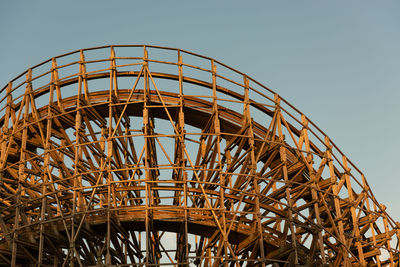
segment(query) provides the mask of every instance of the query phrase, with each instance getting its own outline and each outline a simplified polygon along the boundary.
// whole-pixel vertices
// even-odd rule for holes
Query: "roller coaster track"
[[[363,174],[315,124],[278,94],[246,75],[216,60],[179,49],[144,45],[114,45],[79,50],[50,59],[29,69],[8,83],[0,92],[0,266],[399,266],[399,251],[400,225],[387,214],[384,206],[376,200]]]

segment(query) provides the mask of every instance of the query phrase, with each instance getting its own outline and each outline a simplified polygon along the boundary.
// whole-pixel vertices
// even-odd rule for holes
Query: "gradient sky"
[[[0,87],[26,69],[51,57],[77,49],[109,44],[150,44],[181,48],[215,58],[245,73],[274,90],[303,112],[323,130],[364,173],[377,199],[388,207],[389,214],[396,220],[400,221],[400,176],[399,172],[400,158],[400,103],[400,1],[338,0],[203,1],[103,1],[99,0],[71,1],[0,1]]]

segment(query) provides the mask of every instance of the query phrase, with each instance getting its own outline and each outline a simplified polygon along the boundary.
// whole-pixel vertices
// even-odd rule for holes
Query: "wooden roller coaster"
[[[385,207],[376,200],[364,176],[323,132],[303,114],[273,91],[244,74],[216,60],[179,49],[140,45],[117,45],[83,49],[53,58],[31,68],[14,79],[0,91],[0,266],[399,266],[399,250],[400,226],[385,212]]]

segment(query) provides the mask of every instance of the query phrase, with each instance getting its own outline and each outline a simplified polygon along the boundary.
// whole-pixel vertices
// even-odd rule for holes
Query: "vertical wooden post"
[[[22,140],[21,138],[20,155],[18,173],[18,186],[16,198],[16,203],[20,203],[21,199],[21,195],[23,190],[22,184],[25,180],[26,176],[25,170],[26,164],[26,144],[28,136],[28,127],[29,105],[29,98],[30,86],[32,75],[31,69],[29,69],[26,75],[26,90],[21,104],[20,111],[24,107],[23,121]],[[12,244],[12,256],[11,265],[15,267],[18,248],[17,250],[18,230],[19,232],[20,216],[21,212],[20,205],[17,205],[16,209],[15,220],[13,229]],[[16,127],[16,125],[13,126]]]
[[[291,184],[289,180],[287,166],[287,160],[286,149],[283,144],[284,144],[284,136],[282,131],[282,127],[281,118],[282,114],[280,108],[280,99],[278,95],[275,95],[275,99],[276,109],[278,113],[277,119],[277,123],[279,138],[279,143],[281,143],[280,150],[280,156],[283,163],[283,168],[282,166],[284,180],[286,189],[285,189],[287,205],[288,205],[287,218],[289,226],[291,233],[291,240],[293,245],[294,251],[294,264],[298,264],[297,240],[296,237],[295,229],[293,221],[293,205],[291,197],[290,190]]]
[[[147,69],[148,61],[148,56],[147,51],[144,45],[144,54],[143,58],[144,74],[143,73],[144,81],[144,95],[143,118],[143,123],[145,154],[145,191],[146,195],[145,196],[146,200],[145,204],[146,214],[145,220],[146,238],[146,260],[145,264],[149,264],[152,263],[152,254],[151,235],[149,227],[150,222],[150,218],[152,211],[150,209],[152,202],[151,187],[149,182],[151,179],[151,173],[149,164],[151,153],[149,150],[149,114],[148,106],[150,95],[148,72],[148,67]]]
[[[249,83],[247,76],[243,76],[244,88],[244,104],[243,111],[244,117],[243,126],[245,129],[248,125],[247,137],[250,148],[250,155],[249,168],[250,170],[249,175],[252,180],[253,189],[255,196],[255,202],[253,219],[256,225],[258,233],[258,239],[259,245],[261,266],[265,267],[264,237],[263,228],[261,221],[260,195],[260,188],[258,179],[256,171],[257,171],[257,164],[255,152],[255,144],[253,126],[253,120],[251,116],[250,107],[250,103],[249,92],[250,88]]]
[[[57,63],[56,58],[52,58],[52,81],[54,84],[56,90],[57,102],[58,107],[60,111],[64,111],[64,108],[62,102],[62,96],[61,92],[59,76]]]
[[[376,238],[375,230],[374,228],[375,216],[372,211],[370,205],[370,201],[368,197],[366,199],[366,206],[368,214],[369,226],[369,228],[371,232],[372,240],[374,249],[376,249],[377,245]],[[369,190],[369,186],[368,186],[366,181],[364,175],[362,175],[362,183],[365,191],[368,192]],[[377,262],[377,267],[381,267],[381,262],[379,258],[379,254],[375,256],[376,264]]]
[[[6,109],[4,121],[3,126],[1,130],[2,133],[0,143],[1,141],[0,161],[0,165],[1,167],[5,166],[6,160],[8,155],[7,150],[7,142],[9,142],[10,134],[9,123],[12,105],[12,82],[9,82],[6,91],[7,97]],[[0,176],[0,186],[3,186],[3,171],[1,171]]]
[[[314,169],[310,168],[312,169],[309,169],[310,177],[312,181],[313,185],[311,188],[312,198],[314,202],[314,206],[315,218],[317,222],[318,225],[322,225],[322,222],[320,217],[319,202],[318,194],[316,190],[318,186]],[[308,122],[305,116],[303,114],[302,117],[302,122],[303,126],[302,133],[307,154],[306,160],[307,160],[309,164],[308,166],[312,166],[313,156],[310,149],[310,142],[308,136]],[[326,264],[326,258],[324,249],[322,232],[320,229],[318,232],[318,240],[320,252],[323,264]]]
[[[184,215],[184,231],[183,235],[184,241],[184,257],[180,261],[186,263],[178,266],[187,266],[189,254],[188,233],[188,219],[189,221],[188,212],[188,191],[186,165],[186,161],[184,152],[185,140],[185,128],[184,130],[185,122],[184,112],[183,110],[184,104],[183,83],[182,56],[179,50],[178,52],[178,71],[179,79],[178,77],[179,89],[179,108],[177,128],[178,131],[176,141],[178,146],[176,150],[179,158],[178,159],[179,164],[178,164],[176,172],[180,174],[183,181],[183,193]],[[180,192],[179,194],[179,200],[180,198]],[[175,185],[178,186],[179,184]]]
[[[46,136],[45,140],[44,149],[44,160],[42,174],[43,179],[42,183],[42,197],[43,195],[41,213],[39,247],[38,263],[39,267],[42,263],[43,257],[44,235],[43,237],[45,215],[45,211],[47,208],[47,199],[46,195],[47,191],[47,185],[49,181],[49,170],[50,154],[49,152],[51,148],[50,144],[50,140],[52,133],[52,109],[54,94],[54,87],[52,84],[49,89],[49,102],[47,110]]]
[[[349,172],[350,174],[350,170],[348,167],[347,159],[344,155],[343,158],[343,165],[345,169],[345,174],[346,184],[347,190],[348,188],[349,201],[351,204],[350,209],[352,218],[354,235],[356,247],[357,247],[359,259],[362,265],[362,266],[366,266],[366,263],[364,259],[362,247],[360,241],[360,235],[358,223],[358,219],[354,205],[354,193],[352,189]]]
[[[386,243],[387,251],[389,255],[390,266],[392,267],[396,266],[394,264],[393,253],[391,249],[391,243],[390,245],[391,238],[390,229],[389,231],[387,216],[385,212],[386,210],[386,206],[382,204],[381,203],[380,208],[382,212],[382,217],[385,231],[386,239]]]
[[[108,123],[107,142],[107,158],[106,162],[107,175],[107,179],[106,183],[107,187],[107,224],[106,247],[106,266],[111,265],[111,257],[110,250],[111,246],[110,242],[111,238],[111,198],[112,190],[113,173],[111,163],[112,165],[113,147],[113,135],[112,137],[113,129],[113,111],[114,107],[113,106],[115,95],[115,88],[114,90],[115,83],[114,79],[115,73],[113,62],[115,56],[113,47],[110,47],[110,60],[109,93],[108,99],[109,111],[108,117],[109,119]]]
[[[218,104],[217,91],[216,70],[216,66],[213,59],[212,61],[211,59],[212,81],[213,107],[213,119],[214,117],[213,125],[214,137],[216,140],[216,150],[217,155],[218,167],[216,171],[218,176],[220,177],[219,182],[220,182],[219,186],[220,190],[219,191],[219,208],[223,209],[225,200],[224,197],[224,191],[225,183],[224,179],[225,177],[222,171],[221,160],[221,150],[220,145],[221,139],[220,126]],[[226,232],[226,216],[225,211],[221,210],[220,216],[222,223],[222,230],[224,233],[222,241],[223,242],[224,266],[228,266],[228,260],[227,262],[228,252],[228,242]]]
[[[348,256],[346,240],[344,234],[343,220],[342,215],[341,208],[338,196],[339,192],[336,175],[335,174],[332,156],[332,146],[328,137],[326,135],[325,140],[325,144],[327,148],[326,154],[327,153],[328,162],[330,173],[330,177],[331,181],[333,184],[333,190],[332,188],[333,193],[334,203],[336,215],[336,219],[338,222],[338,226],[340,235],[340,239],[339,239],[342,244],[342,250],[340,255],[343,259],[343,265],[345,266],[349,266]]]

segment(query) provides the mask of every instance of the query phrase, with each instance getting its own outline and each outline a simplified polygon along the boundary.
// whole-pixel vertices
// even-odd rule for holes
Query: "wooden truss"
[[[1,106],[0,163],[0,266],[299,266],[399,266],[399,225],[385,211],[385,207],[376,200],[363,175],[319,128],[280,96],[251,78],[218,61],[183,50],[152,46],[133,45],[129,46],[109,46],[78,50],[46,61],[21,74],[0,91]]]

